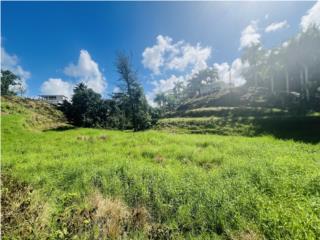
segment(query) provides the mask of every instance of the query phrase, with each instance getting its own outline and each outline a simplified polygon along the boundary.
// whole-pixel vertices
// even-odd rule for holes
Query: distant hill
[[[292,139],[310,142],[320,142],[320,118],[318,112],[311,112],[299,111],[299,108],[295,108],[295,111],[280,107],[284,101],[289,101],[292,106],[296,105],[294,93],[290,95],[282,94],[273,95],[261,88],[247,88],[243,86],[231,90],[227,89],[208,95],[194,98],[187,101],[180,105],[175,111],[167,112],[164,116],[157,124],[156,128],[176,132],[199,133],[226,135],[237,135],[248,136],[271,135],[285,139]]]
[[[193,109],[213,107],[236,107],[267,108],[281,108],[285,106],[284,103],[285,100],[293,104],[295,103],[296,97],[293,92],[288,95],[279,93],[276,95],[272,94],[264,88],[259,88],[243,86],[236,88],[228,89],[224,89],[218,92],[213,93],[208,95],[197,97],[189,100],[183,103],[177,108],[177,112],[181,112]]]

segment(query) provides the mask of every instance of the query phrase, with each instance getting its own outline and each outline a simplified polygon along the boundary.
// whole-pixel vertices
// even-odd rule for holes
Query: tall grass
[[[256,137],[178,134],[155,131],[137,132],[139,133],[80,128],[63,131],[36,131],[24,128],[26,114],[9,114],[2,116],[2,171],[11,175],[16,179],[29,183],[48,206],[49,224],[51,230],[47,233],[53,238],[65,238],[77,236],[90,239],[99,237],[99,227],[104,229],[106,236],[115,238],[194,239],[320,239],[320,145],[277,139],[270,136]],[[91,213],[92,206],[99,206],[107,217],[102,219],[97,212]],[[116,209],[117,218],[111,218],[110,207]],[[110,229],[102,227],[109,221],[110,224],[118,223]],[[92,196],[100,195],[98,203],[92,203]],[[142,220],[143,224],[137,224],[135,219],[138,214]],[[84,231],[73,231],[71,225]],[[92,230],[92,235],[87,233]]]

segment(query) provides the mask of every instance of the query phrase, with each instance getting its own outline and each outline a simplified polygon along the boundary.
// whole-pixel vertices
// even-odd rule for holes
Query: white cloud
[[[155,74],[159,74],[160,72],[160,67],[162,67],[164,63],[164,55],[167,53],[171,53],[169,52],[175,53],[176,49],[176,45],[172,45],[172,40],[170,37],[166,36],[158,35],[157,38],[157,42],[154,46],[145,48],[144,52],[142,54],[143,59],[142,62],[144,66],[145,67],[149,69]]]
[[[146,99],[149,105],[153,107],[157,107],[157,105],[154,101],[154,97],[155,97],[153,93],[151,92],[147,93],[146,94]]]
[[[19,60],[17,56],[8,54],[2,46],[1,48],[1,69],[4,70],[9,70],[19,77],[20,77],[21,82],[24,89],[27,90],[27,78],[28,80],[31,76],[31,74],[30,72],[23,69],[19,64]],[[13,86],[12,90],[17,91],[19,91]]]
[[[320,1],[317,1],[313,6],[312,8],[308,10],[306,15],[301,18],[301,20],[300,24],[304,32],[309,26],[314,25],[315,25],[320,28]]]
[[[232,83],[234,86],[238,86],[242,85],[246,82],[242,75],[242,73],[249,65],[247,62],[245,63],[242,62],[241,59],[237,58],[232,62],[231,66],[227,63],[226,62],[221,64],[215,63],[214,66],[217,70],[219,75],[219,79],[228,84],[230,83],[230,72],[231,74],[231,79]]]
[[[96,92],[102,94],[106,88],[107,84],[105,78],[99,69],[98,65],[91,57],[88,51],[81,49],[79,58],[77,64],[69,64],[64,70],[64,72],[67,76],[75,78],[77,83],[84,82],[88,87],[92,89]],[[66,97],[71,98],[75,84],[69,81],[65,81],[60,78],[50,78],[41,85],[41,94],[50,94],[54,95],[58,94],[68,96]]]
[[[152,81],[153,89],[146,94],[146,97],[150,105],[155,106],[153,100],[156,94],[161,92],[165,92],[173,89],[176,82],[181,81],[185,84],[190,77],[195,73],[203,69],[207,68],[207,62],[211,55],[211,47],[202,47],[200,43],[192,45],[183,41],[173,42],[171,37],[159,35],[157,37],[157,41],[155,45],[146,48],[142,54],[142,62],[145,67],[152,71],[153,74],[162,76],[166,74],[171,74],[170,77],[163,77],[158,80]],[[181,76],[176,76],[177,71],[181,72]]]
[[[113,93],[117,93],[121,92],[121,89],[120,88],[116,86],[116,88],[115,86],[112,92]]]
[[[63,95],[69,98],[71,98],[73,91],[74,86],[73,84],[63,80],[59,78],[49,78],[48,80],[42,83],[41,88],[41,92],[42,94],[55,95]]]
[[[285,19],[284,21],[278,22],[276,22],[272,23],[265,28],[265,32],[268,32],[266,33],[277,31],[284,28],[288,28],[289,26],[289,25]]]
[[[181,81],[182,83],[185,80],[183,76],[180,76],[178,77],[174,75],[171,75],[170,77],[166,79],[162,79],[158,81],[153,82],[154,87],[155,85],[154,91],[155,93],[164,92],[171,90],[174,88],[175,84],[176,83]]]
[[[194,46],[190,45],[190,44],[183,41],[179,41],[174,44],[170,37],[166,36],[159,35],[157,38],[157,42],[154,46],[146,48],[142,54],[143,59],[142,60],[143,65],[150,70],[156,75],[161,73],[161,70],[174,70],[183,71],[190,67],[193,71],[197,71],[208,67],[206,62],[211,55],[211,47],[203,47],[198,43]]]
[[[282,47],[286,48],[287,47],[289,46],[289,41],[286,41],[282,43]]]
[[[167,64],[167,68],[173,70],[177,70],[182,71],[186,69],[187,67],[191,65],[193,73],[198,72],[198,71],[206,68],[207,66],[207,61],[208,59],[211,55],[211,48],[209,47],[202,47],[199,43],[195,46],[191,46],[190,44],[184,44],[180,47],[179,51],[179,55],[172,58]]]
[[[71,64],[64,69],[64,73],[68,76],[76,78],[79,82],[84,82],[88,87],[92,89],[96,92],[102,94],[106,88],[107,84],[105,78],[101,72],[98,65],[91,57],[88,51],[84,50],[81,50],[77,65]]]
[[[259,44],[260,42],[261,35],[258,32],[258,30],[257,21],[251,21],[251,23],[242,31],[240,41],[240,49],[247,47],[251,47],[252,45]]]

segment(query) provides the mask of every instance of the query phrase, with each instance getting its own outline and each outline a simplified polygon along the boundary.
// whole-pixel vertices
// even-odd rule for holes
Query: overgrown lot
[[[127,132],[77,128],[60,128],[53,130],[36,131],[30,117],[34,111],[23,107],[24,111],[8,111],[2,114],[2,215],[2,235],[4,239],[22,238],[27,239],[99,239],[103,238],[152,239],[183,239],[188,238],[213,239],[320,239],[320,145],[289,140],[283,140],[268,136],[255,137],[190,134],[178,134],[157,131]]]

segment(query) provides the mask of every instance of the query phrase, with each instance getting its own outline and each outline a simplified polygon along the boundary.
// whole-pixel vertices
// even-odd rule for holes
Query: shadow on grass
[[[297,116],[275,117],[237,117],[229,116],[227,117],[206,119],[202,120],[189,118],[188,120],[179,120],[161,123],[160,128],[169,129],[184,130],[189,133],[202,134],[232,135],[254,137],[256,136],[271,135],[279,139],[287,140],[291,139],[297,141],[315,144],[320,143],[320,117],[308,116]]]
[[[60,132],[70,130],[76,129],[78,128],[72,125],[67,125],[65,126],[60,126],[56,128],[53,128],[49,129],[43,131],[45,132],[53,131]]]
[[[256,135],[272,135],[277,138],[287,140],[291,139],[297,141],[316,144],[320,142],[320,117],[287,117],[289,118],[283,117],[285,118],[277,118],[265,119],[257,120],[253,121],[255,128]]]

